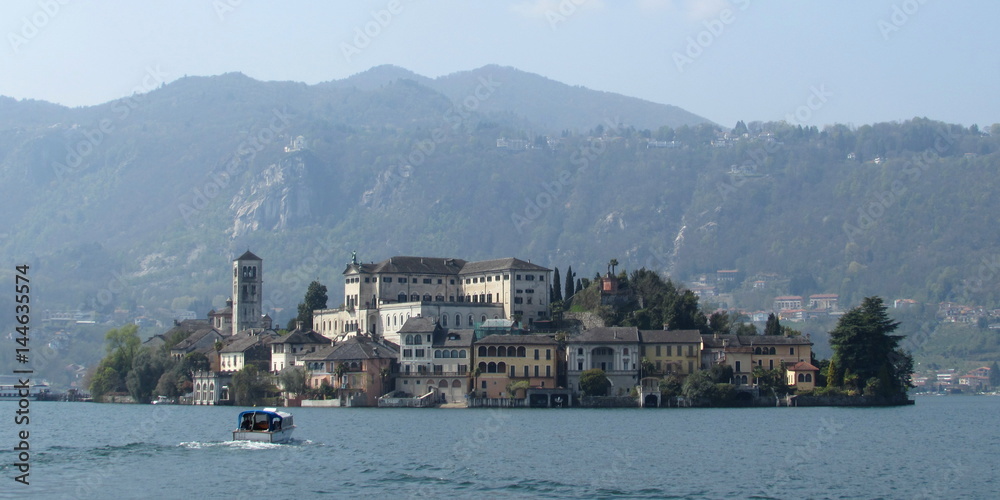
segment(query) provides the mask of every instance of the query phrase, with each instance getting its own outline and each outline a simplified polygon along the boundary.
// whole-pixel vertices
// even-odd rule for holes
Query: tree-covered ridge
[[[623,267],[669,274],[675,283],[720,269],[777,273],[798,278],[799,294],[838,293],[842,304],[855,304],[871,294],[930,302],[950,299],[992,307],[1000,304],[1000,284],[992,219],[1000,204],[987,180],[996,175],[999,126],[986,132],[920,118],[898,123],[816,128],[783,123],[748,122],[734,129],[698,122],[672,126],[638,126],[611,107],[607,121],[575,118],[573,128],[547,128],[498,103],[520,81],[546,85],[539,79],[493,76],[501,84],[492,95],[476,94],[490,69],[450,81],[448,90],[405,75],[366,85],[258,82],[238,74],[179,80],[154,91],[99,106],[71,109],[4,100],[0,137],[0,208],[11,222],[0,241],[0,255],[37,264],[40,308],[54,310],[96,310],[105,319],[118,308],[170,323],[178,310],[191,309],[201,318],[209,307],[221,307],[230,293],[227,262],[248,246],[266,259],[265,309],[283,326],[295,314],[301,291],[312,281],[336,283],[352,249],[366,262],[397,255],[450,255],[475,260],[517,255],[547,266],[570,262],[576,270],[602,268],[608,255],[616,255]],[[498,147],[499,138],[524,140],[526,149]],[[305,149],[284,151],[298,135],[305,139]],[[342,288],[330,289],[329,306],[338,306]],[[585,105],[594,110],[603,101],[596,98]],[[553,105],[548,114],[572,112]]]

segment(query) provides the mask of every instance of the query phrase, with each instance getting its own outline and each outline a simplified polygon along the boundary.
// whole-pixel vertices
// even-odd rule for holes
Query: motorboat
[[[237,418],[237,427],[233,432],[233,441],[250,441],[272,443],[284,443],[288,442],[295,427],[292,415],[286,412],[279,411],[275,408],[265,408],[253,410],[242,411]]]

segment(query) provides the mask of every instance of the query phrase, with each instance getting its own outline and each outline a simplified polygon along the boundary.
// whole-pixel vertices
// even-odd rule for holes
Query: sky
[[[835,2],[736,0],[543,0],[477,2],[450,0],[274,1],[248,0],[108,1],[34,0],[0,2],[0,31],[5,35],[0,52],[0,95],[43,100],[73,106],[96,105],[190,75],[208,76],[237,71],[259,80],[315,83],[344,78],[382,64],[394,64],[430,78],[493,64],[509,66],[565,83],[675,105],[728,127],[740,120],[784,120],[821,127],[834,123],[857,125],[922,117],[983,128],[1000,121],[1000,53],[997,49],[1000,2],[993,0],[847,0]]]

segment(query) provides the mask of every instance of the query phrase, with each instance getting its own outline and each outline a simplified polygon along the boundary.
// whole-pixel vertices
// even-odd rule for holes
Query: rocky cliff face
[[[313,217],[318,193],[309,180],[311,176],[308,154],[301,153],[287,156],[275,164],[271,164],[255,177],[251,183],[243,187],[233,198],[229,208],[233,218],[232,237],[235,238],[259,230],[280,231],[305,224]]]

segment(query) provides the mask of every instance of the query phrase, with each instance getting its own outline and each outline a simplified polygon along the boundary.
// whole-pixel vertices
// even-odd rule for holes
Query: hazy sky
[[[337,1],[185,0],[168,2],[122,1],[29,0],[0,2],[0,24],[5,44],[0,50],[0,95],[47,100],[72,106],[96,104],[118,98],[159,79],[169,82],[185,75],[214,75],[237,70],[259,80],[290,80],[310,83],[340,79],[381,64],[394,64],[433,77],[492,64],[511,66],[567,83],[675,105],[726,126],[743,121],[794,118],[801,123],[820,126],[834,122],[859,124],[924,117],[967,125],[1000,123],[1000,53],[997,49],[1000,2],[993,0],[956,1],[928,0],[850,0],[834,2],[739,0],[571,0],[495,1],[413,0]]]

